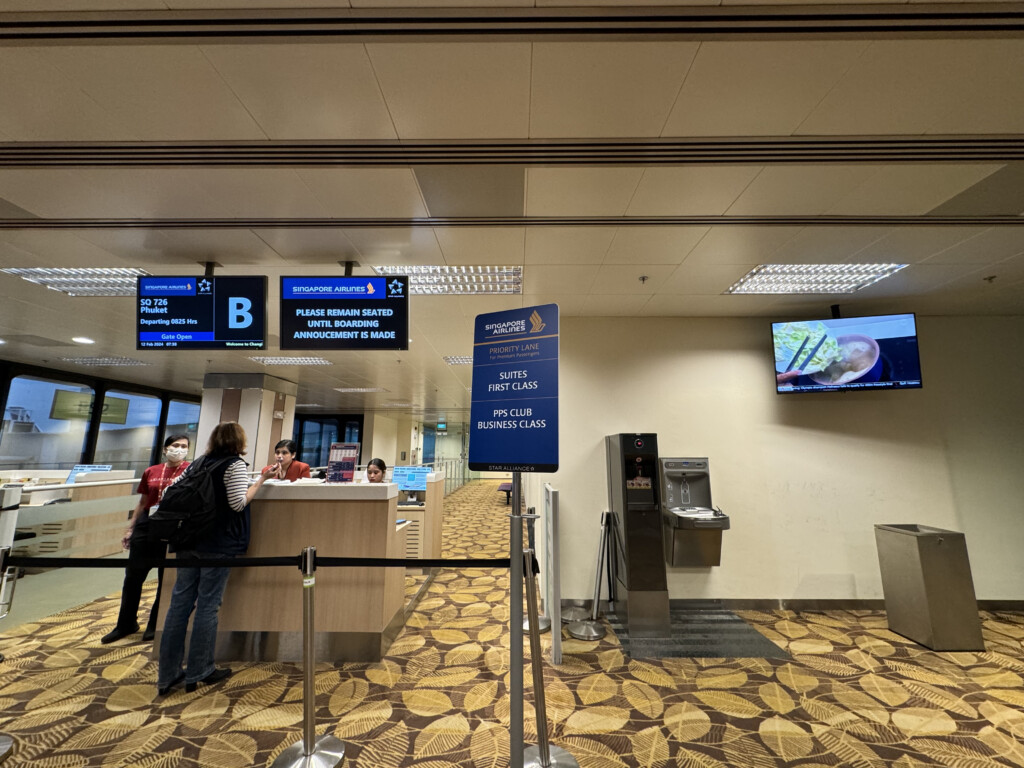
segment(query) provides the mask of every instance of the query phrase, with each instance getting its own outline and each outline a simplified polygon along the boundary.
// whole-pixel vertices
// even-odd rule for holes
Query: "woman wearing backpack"
[[[179,568],[164,624],[159,653],[158,694],[165,695],[177,684],[184,681],[188,692],[194,691],[200,683],[212,684],[230,677],[231,669],[215,667],[214,648],[217,633],[219,608],[230,570],[225,567]],[[241,457],[246,451],[247,438],[244,429],[236,422],[223,422],[215,427],[210,437],[205,456],[197,459],[179,479],[187,477],[209,461],[219,515],[216,526],[187,549],[177,549],[178,560],[228,558],[242,555],[247,551],[250,531],[249,503],[270,473],[263,473],[254,485],[249,486],[246,462]],[[185,639],[189,619],[195,610],[185,669]]]

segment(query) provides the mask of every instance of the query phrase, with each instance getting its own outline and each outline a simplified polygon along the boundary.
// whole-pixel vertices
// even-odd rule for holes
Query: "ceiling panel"
[[[259,140],[268,138],[198,46],[184,45],[116,46],[93,46],[81,45],[34,49],[41,52],[46,63],[61,71],[68,80],[102,108],[137,140],[163,141],[180,140]],[[64,120],[74,120],[73,113],[64,112]]]
[[[362,217],[424,217],[428,214],[411,169],[399,168],[335,168],[304,168],[297,172],[302,180],[318,199],[328,216],[341,218]]]
[[[561,43],[535,43],[533,49],[530,115],[530,137],[535,138],[592,137],[653,137],[661,135],[673,103],[699,46],[696,42],[649,42]]]
[[[527,196],[526,215],[532,216],[620,216],[624,214],[643,173],[643,169],[627,167],[595,168],[564,167],[558,168],[532,167],[527,170]]]
[[[820,215],[831,209],[834,204],[867,180],[878,169],[874,166],[849,164],[845,165],[781,165],[765,167],[728,209],[728,215]]]
[[[1019,72],[1024,71],[1024,40],[977,39],[971,40],[876,40],[824,98],[800,128],[799,133],[805,135],[864,133],[868,134],[987,133],[1020,133],[1024,128],[1024,89],[1020,88]]]
[[[722,264],[702,265],[683,263],[663,282],[657,288],[657,293],[662,294],[717,295],[722,293],[741,277],[747,273],[753,265]]]
[[[252,115],[268,138],[275,140],[381,140],[398,138],[364,46],[360,44],[269,44],[244,46],[203,46],[203,52]]]
[[[619,227],[604,260],[604,264],[679,264],[702,238],[710,231],[710,227],[683,226],[679,227]]]
[[[929,264],[984,264],[1000,262],[1008,258],[1024,253],[1024,228],[1015,227],[1013,228],[992,228],[960,242],[927,258],[925,262]]]
[[[756,296],[659,294],[651,297],[650,301],[641,310],[641,316],[728,317],[743,316],[765,311],[776,297]]]
[[[691,264],[752,264],[768,262],[775,251],[802,231],[801,227],[785,226],[716,226],[694,247],[686,257],[686,261]]]
[[[937,254],[971,238],[978,236],[986,230],[982,227],[956,227],[952,226],[936,227],[917,226],[891,230],[888,234],[849,256],[846,261],[862,263],[916,263]]]
[[[524,294],[523,298],[525,306],[538,306],[548,304],[558,304],[560,316],[576,316],[580,314],[585,301],[585,295],[572,295],[561,293],[532,293]]]
[[[663,131],[665,136],[747,136],[792,135],[843,74],[868,46],[866,42],[785,40],[779,41],[703,42]]]
[[[349,228],[342,231],[359,252],[359,259],[364,266],[393,264],[416,265],[443,264],[443,257],[433,228]]]
[[[616,231],[616,227],[531,227],[526,229],[525,240],[525,264],[598,264],[602,262]]]
[[[628,215],[639,216],[678,215],[719,215],[725,213],[743,193],[762,170],[760,166],[744,166],[716,165],[711,166],[656,167],[646,169],[628,209]]]
[[[1004,167],[993,164],[930,164],[922,165],[894,164],[879,168],[861,184],[835,203],[827,213],[837,215],[923,215]]]
[[[367,45],[367,49],[399,137],[403,139],[508,138],[526,138],[528,131],[531,45],[524,43],[396,43]]]
[[[274,229],[261,228],[253,230],[253,234],[265,243],[287,263],[318,265],[336,265],[340,262],[355,260],[359,260],[358,250],[348,237],[346,232],[339,229],[329,228],[280,228]]]
[[[614,294],[623,295],[636,294],[653,295],[675,269],[674,264],[606,264],[597,269],[589,292],[594,295],[609,295]]]
[[[596,266],[542,265],[531,265],[524,273],[524,294],[562,294],[573,295],[589,293],[597,271]]]
[[[806,228],[790,239],[773,253],[768,261],[770,263],[792,263],[796,264],[819,263],[841,263],[850,260],[851,255],[860,251],[887,235],[891,231],[885,227],[863,226],[854,227],[832,226],[818,226]]]
[[[436,227],[434,230],[443,254],[444,263],[451,266],[472,265],[520,265],[524,264],[525,238],[525,227],[500,227],[490,228],[462,227]]]
[[[0,47],[0,105],[0,129],[9,141],[64,141],[131,140],[136,138],[130,128],[85,92],[54,63],[45,50],[28,47]]]
[[[579,313],[580,316],[637,316],[641,314],[644,307],[651,297],[646,294],[636,294],[634,295],[603,295],[599,296],[591,295],[585,297],[584,303]]]

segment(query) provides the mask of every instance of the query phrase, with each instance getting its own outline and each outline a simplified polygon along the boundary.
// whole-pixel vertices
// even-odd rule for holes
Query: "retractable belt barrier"
[[[513,473],[513,511],[510,515],[510,558],[444,559],[321,557],[311,545],[296,556],[220,558],[189,557],[182,559],[165,557],[113,558],[38,557],[12,556],[9,547],[0,547],[0,572],[3,576],[0,599],[0,619],[12,603],[16,568],[124,568],[128,565],[153,568],[197,568],[292,567],[302,572],[303,616],[304,718],[303,737],[279,755],[269,768],[307,768],[311,766],[335,767],[344,759],[345,744],[327,733],[317,737],[315,732],[314,639],[315,569],[322,567],[508,568],[510,585],[510,752],[510,768],[578,768],[578,763],[570,753],[548,743],[535,576],[540,570],[533,548],[523,548],[522,523],[537,516],[520,513],[521,486],[520,472]],[[523,749],[523,626],[529,627],[539,745]],[[12,745],[4,743],[5,735],[0,733],[0,761],[10,753]],[[524,582],[527,596],[527,616],[524,622],[523,600]]]

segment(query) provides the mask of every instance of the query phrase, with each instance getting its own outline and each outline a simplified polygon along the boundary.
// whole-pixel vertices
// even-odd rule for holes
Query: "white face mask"
[[[165,452],[168,459],[175,461],[181,461],[187,456],[188,450],[187,448],[172,447],[168,447]]]

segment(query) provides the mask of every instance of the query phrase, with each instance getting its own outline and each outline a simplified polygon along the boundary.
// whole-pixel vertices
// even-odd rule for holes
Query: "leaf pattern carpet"
[[[888,631],[882,611],[817,612],[739,611],[742,618],[791,655],[790,659],[740,658],[630,659],[613,632],[597,643],[565,639],[563,664],[543,667],[551,742],[571,752],[583,768],[688,768],[816,766],[981,768],[1024,766],[1024,615],[982,612],[985,653],[934,653]],[[0,731],[13,737],[16,750],[3,767],[62,768],[125,766],[156,768],[264,766],[302,734],[302,676],[299,664],[233,663],[234,676],[222,684],[156,698],[156,668],[139,636],[105,647],[98,640],[113,624],[119,596],[115,594],[40,621],[0,630]],[[501,768],[508,765],[508,581],[502,569],[439,571],[383,662],[317,666],[317,733],[331,732],[348,744],[344,765],[359,768]],[[508,509],[494,482],[478,480],[446,498],[444,534],[448,556],[503,556],[508,544]],[[526,743],[536,739],[530,667],[526,667]],[[407,586],[411,595],[419,584],[411,578]]]

